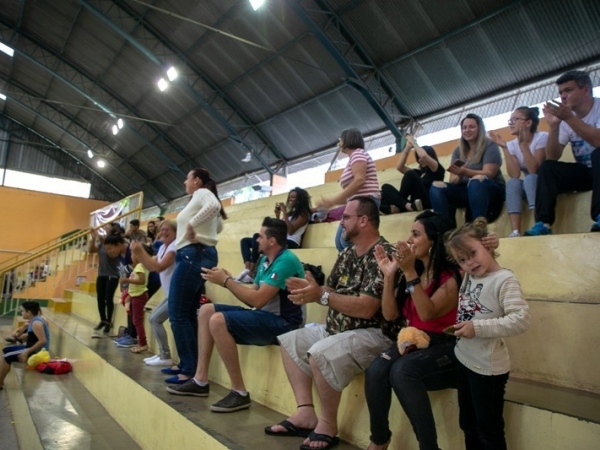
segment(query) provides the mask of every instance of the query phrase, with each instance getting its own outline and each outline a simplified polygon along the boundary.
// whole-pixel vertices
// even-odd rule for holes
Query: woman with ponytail
[[[522,199],[527,199],[528,209],[534,210],[535,206],[537,179],[537,171],[545,160],[545,149],[549,133],[537,131],[539,120],[539,108],[523,106],[514,110],[508,122],[510,134],[517,138],[507,142],[496,132],[489,132],[489,138],[502,149],[509,179],[506,186],[506,202],[512,230],[508,237],[520,237],[522,204]],[[521,180],[521,171],[525,176]]]
[[[167,383],[181,384],[194,375],[196,369],[198,348],[197,341],[197,313],[198,301],[205,281],[200,275],[203,268],[214,268],[218,263],[216,245],[218,241],[217,234],[222,231],[223,221],[227,216],[219,199],[215,182],[211,178],[209,172],[203,168],[195,168],[189,172],[184,182],[186,193],[191,195],[190,201],[177,217],[177,231],[175,243],[177,249],[176,264],[171,280],[168,307],[168,314],[180,361],[179,368],[163,368],[163,373],[174,375],[166,380]]]

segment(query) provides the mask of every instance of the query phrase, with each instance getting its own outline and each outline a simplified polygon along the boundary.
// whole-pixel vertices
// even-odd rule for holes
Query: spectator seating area
[[[600,264],[599,235],[588,233],[590,193],[564,194],[559,199],[554,235],[531,238],[500,239],[500,264],[515,271],[530,304],[532,323],[528,333],[507,340],[512,362],[511,376],[507,389],[505,412],[508,447],[514,449],[594,449],[600,441],[600,358],[590,344],[600,340],[600,328],[596,324],[600,305],[598,268]],[[76,377],[142,448],[257,448],[267,446],[277,449],[297,446],[294,440],[264,436],[263,428],[282,419],[297,408],[276,347],[238,347],[245,380],[254,402],[250,410],[224,416],[208,412],[211,400],[225,393],[216,384],[228,384],[227,372],[214,351],[210,377],[214,387],[209,400],[168,396],[158,369],[142,365],[143,356],[118,349],[108,340],[91,340],[91,324],[97,321],[94,282],[88,281],[69,291],[72,313],[48,310],[52,334],[53,352],[74,359]],[[229,218],[218,245],[219,265],[236,274],[243,269],[238,240],[257,231],[263,218],[273,214],[274,202],[285,201],[286,193],[226,208]],[[340,438],[364,449],[369,441],[368,415],[363,393],[363,377],[359,375],[343,393],[339,416]],[[302,261],[322,266],[327,275],[338,255],[333,240],[338,223],[310,224],[304,238],[302,248],[294,251]],[[431,393],[441,448],[464,449],[463,438],[458,425],[458,409],[455,390]],[[417,444],[407,419],[395,399],[390,417],[393,433],[391,448],[417,449]],[[417,212],[382,216],[380,231],[390,242],[406,238]],[[215,285],[207,285],[207,295],[214,302],[239,304],[227,290]],[[335,181],[308,190],[313,200],[340,189]],[[323,322],[326,309],[318,304],[310,304],[307,322]],[[379,182],[398,184],[402,174],[393,169],[379,171]],[[505,212],[492,227],[502,238],[510,232],[507,216]],[[116,307],[115,329],[126,324],[124,308]],[[533,224],[532,213],[525,213],[522,227],[527,228]],[[150,308],[162,299],[160,290],[149,303]],[[146,324],[152,351],[156,350],[150,327]],[[444,156],[440,162],[448,167],[450,156]],[[347,443],[338,448],[355,448]],[[51,382],[43,377],[38,383]]]

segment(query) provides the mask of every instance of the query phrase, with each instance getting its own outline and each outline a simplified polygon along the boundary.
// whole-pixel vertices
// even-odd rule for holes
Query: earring
[[[431,255],[432,249],[432,247],[429,247],[428,254]]]

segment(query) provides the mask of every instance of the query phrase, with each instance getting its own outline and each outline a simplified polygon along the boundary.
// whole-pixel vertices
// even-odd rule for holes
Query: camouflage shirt
[[[363,256],[357,256],[353,246],[344,249],[339,255],[337,260],[327,281],[327,285],[337,293],[343,295],[351,295],[358,296],[362,294],[381,299],[383,291],[383,277],[374,254],[375,245],[382,245],[388,254],[395,252],[395,248],[382,237],[377,241]],[[372,318],[367,319],[352,317],[329,308],[326,320],[326,331],[330,334],[335,334],[350,330],[365,328],[381,328],[385,335],[395,340],[400,327],[394,322],[385,321],[380,308]]]

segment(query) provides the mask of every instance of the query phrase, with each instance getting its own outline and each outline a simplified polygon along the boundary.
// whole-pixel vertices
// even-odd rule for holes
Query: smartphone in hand
[[[465,161],[459,160],[457,160],[452,164],[458,167],[461,167],[465,165]]]
[[[456,330],[455,326],[449,326],[443,330],[443,333],[453,336],[456,331]]]

